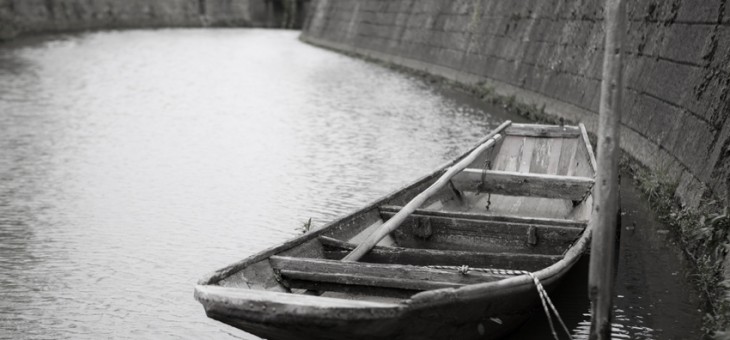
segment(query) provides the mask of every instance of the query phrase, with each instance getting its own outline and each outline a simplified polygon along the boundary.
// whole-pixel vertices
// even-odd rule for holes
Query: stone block
[[[681,3],[673,1],[640,0],[639,0],[637,1],[628,1],[628,12],[629,20],[633,21],[666,22],[675,22],[680,8],[681,8]],[[691,0],[685,0],[684,2],[693,1]],[[704,0],[694,0],[697,1],[706,1]]]
[[[713,128],[693,115],[685,112],[681,121],[677,139],[674,145],[667,149],[676,156],[692,173],[697,175],[702,174],[712,148],[712,144],[713,136],[717,131]]]
[[[663,98],[667,101],[676,105],[680,105],[684,96],[693,90],[687,86],[687,80],[692,73],[702,71],[697,67],[664,60],[658,60],[652,64],[646,69],[642,78],[636,82],[637,89],[650,93],[654,96]]]
[[[717,31],[715,32],[715,38],[716,46],[714,50],[708,49],[706,51],[708,61],[711,67],[725,71],[730,73],[730,25],[717,26]],[[729,14],[725,16],[730,17],[730,7],[728,7]]]
[[[543,54],[549,47],[549,45],[545,43],[536,41],[531,41],[527,43],[523,52],[523,56],[522,60],[523,62],[535,65],[535,64],[539,64]]]
[[[652,123],[652,118],[656,111],[663,110],[668,110],[672,109],[665,104],[651,97],[629,90],[628,92],[633,94],[633,101],[631,107],[624,107],[625,116],[628,116],[623,120],[628,127],[630,127],[645,138],[650,140],[658,145],[657,140],[651,138],[647,135]]]
[[[681,2],[680,8],[677,13],[676,20],[679,22],[704,23],[717,23],[720,13],[720,9],[722,5],[726,0],[700,0],[690,1],[686,0]]]
[[[475,9],[477,1],[471,0],[453,0],[448,2],[448,7],[445,8],[445,11],[450,14],[460,15],[465,15],[473,13]]]
[[[712,53],[712,49],[718,46],[712,42],[715,27],[708,25],[680,24],[674,24],[668,27],[666,35],[666,43],[663,48],[659,53],[660,56],[673,60],[690,63],[700,66],[708,63],[710,54]]]
[[[725,191],[730,189],[727,182],[730,178],[730,119],[726,119],[721,131],[717,133],[715,138],[713,138],[715,142],[712,148],[710,156],[706,163],[705,171],[702,173],[701,178],[710,177],[714,188],[720,188],[720,191]],[[725,195],[726,199],[730,199],[730,192],[726,192]]]
[[[622,102],[621,110],[622,114],[621,119],[621,124],[627,126],[633,127],[637,125],[636,121],[635,123],[636,117],[642,111],[639,106],[638,99],[640,94],[633,90],[629,89],[625,89],[623,93],[624,98]]]
[[[644,76],[648,69],[651,68],[656,61],[654,58],[650,58],[634,54],[624,54],[624,81],[626,86],[641,89],[643,84],[646,80]],[[599,68],[597,76],[600,78],[602,74],[602,69]],[[601,61],[598,63],[602,63],[604,51],[600,51],[601,57]]]
[[[718,127],[727,115],[730,104],[727,99],[730,83],[730,75],[722,71],[706,68],[699,68],[685,80],[687,90],[681,101],[681,105],[690,111],[700,116],[714,126]]]
[[[450,32],[468,32],[471,25],[472,18],[468,15],[449,15],[444,17],[443,30]]]
[[[660,157],[659,155],[661,151],[657,145],[650,141],[645,139],[646,138],[628,126],[622,126],[620,138],[621,148],[650,168],[654,168],[660,166],[661,161],[659,161]]]
[[[467,53],[464,57],[462,64],[462,71],[472,74],[477,75],[484,75],[488,74],[486,70],[487,61],[487,57],[481,55],[477,53]]]
[[[460,50],[448,49],[443,49],[438,51],[438,56],[437,60],[439,61],[439,65],[455,70],[460,70],[462,62],[464,53]]]

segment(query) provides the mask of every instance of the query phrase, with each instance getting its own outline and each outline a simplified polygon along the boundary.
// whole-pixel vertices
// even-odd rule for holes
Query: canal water
[[[466,96],[413,77],[298,42],[297,32],[247,29],[106,31],[102,32],[29,38],[0,45],[0,339],[88,339],[109,338],[256,339],[248,334],[206,318],[192,294],[195,281],[204,274],[299,234],[298,228],[310,218],[319,226],[403,185],[459,154],[505,119],[517,120]],[[634,271],[620,271],[618,338],[651,339],[688,339],[698,334],[697,303],[689,298],[677,257],[661,251],[662,243],[646,248],[641,224],[633,230],[634,247],[652,249],[629,252]],[[580,338],[588,316],[582,275],[575,274],[554,297],[574,335]],[[544,315],[537,313],[517,338],[547,339]],[[675,283],[655,287],[649,283],[668,279]],[[648,212],[633,212],[642,219]]]

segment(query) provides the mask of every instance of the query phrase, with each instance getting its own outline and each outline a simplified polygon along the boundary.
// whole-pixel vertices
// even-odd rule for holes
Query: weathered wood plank
[[[579,125],[581,132],[582,141],[588,156],[589,161],[592,169],[595,173],[597,170],[597,165],[595,155],[591,144],[588,135],[585,125],[581,122]]]
[[[584,228],[588,221],[579,221],[564,219],[529,217],[509,215],[495,215],[471,213],[448,211],[449,212],[420,209],[414,212],[414,214],[426,216],[477,220],[501,222],[505,222],[529,224],[536,224]],[[386,205],[379,208],[381,213],[386,212],[394,213],[402,209],[398,206],[394,206]]]
[[[577,148],[578,143],[578,139],[564,139],[560,152],[558,167],[556,174],[564,176],[569,175],[569,170],[571,166],[572,161]]]
[[[402,264],[423,266],[430,265],[439,265],[458,266],[465,265],[475,268],[492,268],[536,271],[546,267],[562,259],[562,255],[523,254],[482,252],[450,250],[419,249],[396,247],[383,247],[377,246],[362,258],[361,262]],[[319,237],[324,249],[324,254],[327,259],[339,260],[355,247],[354,244],[327,237]]]
[[[270,260],[272,267],[280,272],[284,278],[351,285],[384,287],[413,290],[424,290],[454,287],[465,285],[499,280],[507,276],[491,275],[476,272],[465,275],[455,272],[408,265],[380,264],[319,259],[272,256]]]
[[[530,164],[529,173],[544,174],[548,174],[548,167],[550,162],[551,156],[551,151],[550,147],[553,140],[562,140],[562,138],[537,138],[533,151],[532,159]]]
[[[517,172],[519,168],[523,155],[524,143],[531,137],[517,136],[506,136],[502,150],[504,151],[504,155],[498,155],[498,166],[493,169],[494,170],[508,171]],[[515,214],[519,208],[522,202],[520,197],[506,196],[500,200],[494,202],[497,208],[501,211],[511,214]]]
[[[592,178],[585,177],[563,176],[540,174],[521,174],[503,171],[485,171],[474,169],[465,169],[451,179],[457,189],[464,191],[480,191],[506,195],[535,197],[558,198],[579,201],[586,197],[595,182]]]
[[[247,304],[246,305],[256,308],[266,309],[266,306],[276,306],[281,308],[274,310],[268,309],[271,315],[290,313],[292,309],[301,308],[302,305],[314,310],[319,310],[327,313],[331,312],[336,313],[346,310],[351,311],[355,309],[361,309],[375,312],[380,309],[385,313],[393,313],[392,309],[398,307],[398,304],[356,300],[352,300],[310,296],[287,293],[258,290],[224,287],[213,285],[199,285],[195,287],[197,300],[204,299],[210,301],[219,301],[234,306]]]
[[[511,171],[516,171],[520,160],[522,146],[526,138],[527,137],[515,136],[506,136],[498,153],[495,159],[495,165],[492,169],[496,170]]]
[[[498,252],[553,255],[560,254],[581,234],[583,228],[499,222],[417,215],[413,215],[404,221],[400,228],[394,231],[393,235],[398,245],[402,247],[429,249],[494,252]],[[530,227],[535,227],[538,237],[538,243],[533,246],[527,244],[527,232]],[[382,219],[387,219],[391,217],[392,213],[382,212]]]
[[[504,131],[506,135],[518,136],[537,137],[568,138],[576,138],[580,136],[580,131],[578,127],[574,126],[540,125],[532,124],[513,124]]]
[[[519,165],[517,171],[521,173],[530,173],[530,168],[532,164],[532,159],[534,155],[533,151],[534,151],[537,140],[536,138],[527,138],[524,142],[521,156]]]
[[[550,142],[548,146],[548,163],[547,168],[545,173],[547,174],[558,175],[558,169],[562,147],[565,140],[564,138],[556,138],[554,139],[550,139]]]

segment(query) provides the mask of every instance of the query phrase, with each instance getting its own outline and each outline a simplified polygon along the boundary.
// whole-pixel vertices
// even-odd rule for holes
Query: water
[[[621,223],[620,256],[615,284],[614,309],[614,320],[612,326],[612,339],[619,340],[671,340],[702,339],[701,329],[703,312],[697,307],[701,306],[698,292],[687,282],[688,268],[667,230],[658,220],[645,199],[633,185],[630,176],[624,173],[621,185],[621,204],[622,214]],[[584,257],[566,278],[561,286],[551,295],[562,317],[571,330],[574,339],[588,340],[590,326],[590,308],[587,291],[588,257]],[[537,311],[529,322],[507,340],[530,339],[548,339],[550,330],[546,317],[543,312]],[[556,321],[555,327],[561,337],[565,336]]]
[[[297,32],[235,29],[116,31],[27,39],[0,46],[0,334],[0,338],[17,339],[180,338],[255,339],[250,335],[206,318],[201,306],[191,297],[194,284],[201,275],[296,235],[298,227],[311,217],[316,226],[348,212],[420,176],[466,149],[493,127],[509,118],[477,101],[399,73],[297,42]],[[643,309],[642,301],[632,301],[621,325],[647,327],[648,339],[664,339],[665,330],[654,330],[656,316]],[[563,298],[557,297],[572,329],[578,333],[586,314],[585,300]],[[651,287],[637,285],[626,297],[646,296]],[[537,316],[531,322],[537,330],[543,319]],[[543,339],[547,332],[521,338]],[[583,290],[579,283],[569,283],[575,291]],[[696,327],[686,321],[677,327]],[[676,304],[668,297],[670,311]]]

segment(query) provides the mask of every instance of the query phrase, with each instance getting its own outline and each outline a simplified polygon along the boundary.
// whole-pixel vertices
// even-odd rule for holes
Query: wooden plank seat
[[[438,214],[424,214],[419,210],[407,217],[398,229],[391,234],[399,246],[411,248],[450,250],[483,251],[512,253],[557,255],[561,254],[581,235],[583,228],[574,225],[564,226],[535,223],[529,223],[507,222],[467,218],[461,213],[442,212]],[[393,216],[393,212],[380,209],[380,213],[382,220],[387,220]]]
[[[479,191],[505,195],[567,199],[573,201],[581,201],[590,194],[590,191],[594,184],[594,179],[586,177],[567,176],[527,173],[518,173],[507,171],[472,169],[468,167],[453,177],[452,182],[459,191]]]
[[[581,129],[577,126],[566,126],[546,125],[524,124],[518,124],[514,123],[505,129],[504,133],[505,135],[518,136],[552,138],[577,138],[581,136]]]
[[[269,260],[271,267],[281,275],[282,279],[289,280],[306,281],[330,283],[342,285],[351,285],[392,288],[419,291],[451,287],[456,288],[465,285],[499,280],[508,277],[503,275],[493,275],[476,272],[471,272],[464,274],[454,271],[443,270],[407,265],[354,262],[309,258],[300,258],[281,256],[271,256]]]
[[[493,268],[535,271],[548,266],[561,259],[562,255],[525,254],[482,252],[451,250],[419,249],[396,247],[388,247],[376,246],[360,260],[363,262],[400,264],[424,266],[433,265],[459,266],[466,265],[473,268]],[[338,261],[355,248],[356,244],[325,236],[319,236],[319,240],[322,245],[325,258]]]
[[[414,213],[419,215],[441,217],[457,218],[464,219],[501,222],[548,225],[571,227],[581,228],[582,229],[586,227],[588,221],[580,221],[565,219],[550,218],[528,217],[509,215],[502,215],[479,213],[460,212],[452,211],[451,212],[421,209],[417,209]],[[402,206],[388,205],[379,206],[380,213],[396,213],[402,209]]]

